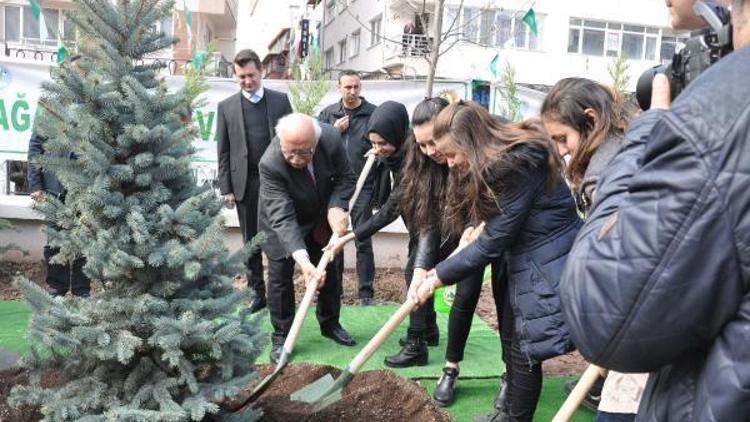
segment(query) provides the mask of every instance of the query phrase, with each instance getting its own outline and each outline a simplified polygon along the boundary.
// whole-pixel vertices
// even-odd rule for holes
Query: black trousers
[[[466,343],[469,335],[474,314],[482,290],[483,276],[483,270],[476,272],[458,283],[457,282],[455,298],[450,310],[448,326],[448,337],[446,351],[446,361],[457,363],[463,360]]]
[[[90,295],[90,281],[87,276],[83,273],[82,269],[86,262],[84,257],[77,259],[71,264],[55,264],[50,262],[51,258],[60,250],[45,244],[43,252],[47,268],[46,282],[52,291],[51,294],[63,296],[70,290],[72,294],[76,296],[87,297]]]
[[[436,329],[436,313],[434,307],[434,301],[431,296],[426,302],[415,311],[411,313],[407,333],[411,336],[416,336],[424,338],[425,332],[429,329]],[[413,276],[415,255],[418,239],[410,237],[409,244],[408,260],[405,270],[405,279],[408,291]]]
[[[236,204],[240,229],[243,239],[243,243],[250,242],[257,233],[258,221],[259,176],[249,176],[247,180],[246,191],[242,201],[237,201]],[[258,254],[249,259],[246,264],[247,268],[247,274],[246,272],[248,286],[260,297],[265,297],[266,291],[263,274],[262,255]]]
[[[286,337],[291,327],[295,313],[295,299],[293,278],[295,261],[291,257],[278,260],[274,259],[268,260],[269,279],[268,306],[270,311],[271,321],[274,331],[273,335],[278,338]],[[321,329],[325,329],[339,325],[342,288],[342,275],[339,270],[341,257],[339,256],[326,267],[326,281],[324,287],[319,290],[317,299],[316,316]],[[317,265],[322,255],[321,247],[308,236],[306,240],[308,254],[312,263]]]
[[[374,294],[374,285],[375,267],[373,250],[371,238],[367,238],[362,240],[355,240],[356,256],[356,269],[358,280],[358,296],[360,299],[365,298],[373,298]],[[373,188],[372,183],[365,185],[350,212],[351,219],[353,227],[356,228],[371,218],[373,214],[372,204]],[[341,253],[341,268],[343,273],[343,253]]]
[[[506,405],[511,421],[517,421],[521,422],[532,421],[540,395],[542,386],[542,363],[532,363],[528,357],[524,355],[519,346],[517,335],[515,331],[513,311],[510,304],[510,293],[506,282],[503,286],[492,286],[498,287],[501,292],[502,304],[498,314],[500,319],[500,331],[502,347],[502,357],[506,367],[507,394]]]

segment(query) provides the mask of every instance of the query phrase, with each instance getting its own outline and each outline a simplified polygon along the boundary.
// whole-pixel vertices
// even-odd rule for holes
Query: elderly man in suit
[[[322,251],[333,232],[343,236],[348,230],[347,202],[354,189],[355,177],[348,163],[346,152],[338,131],[329,125],[320,123],[305,114],[295,113],[280,119],[277,128],[277,135],[259,162],[260,187],[259,228],[267,233],[267,240],[263,247],[269,261],[269,306],[273,328],[271,360],[276,362],[294,318],[295,304],[293,277],[295,261],[299,266],[306,280],[320,276],[319,291],[316,314],[323,335],[342,345],[354,346],[355,342],[341,326],[339,320],[342,275],[335,263],[329,264],[324,274],[318,276],[315,263],[321,259]]]
[[[259,186],[258,162],[275,134],[275,126],[280,118],[293,112],[286,94],[264,88],[261,83],[262,73],[262,64],[257,54],[251,50],[242,50],[235,56],[233,64],[235,73],[241,88],[240,92],[231,96],[219,103],[217,112],[218,128],[218,178],[220,190],[226,204],[230,209],[236,204],[239,223],[244,243],[249,241],[257,234],[257,217]],[[248,261],[247,283],[256,293],[250,305],[250,311],[254,313],[266,307],[266,296],[261,255],[257,255]]]

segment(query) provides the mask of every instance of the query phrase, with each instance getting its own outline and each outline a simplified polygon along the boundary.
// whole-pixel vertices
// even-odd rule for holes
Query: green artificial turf
[[[293,361],[329,365],[344,369],[367,342],[398,308],[395,304],[383,306],[344,306],[341,310],[340,322],[358,343],[355,347],[340,346],[329,339],[321,336],[314,309],[310,309],[293,352]],[[461,375],[468,377],[498,377],[503,371],[503,365],[500,359],[500,345],[499,338],[480,318],[474,317],[470,335],[465,351],[465,358],[461,365]],[[438,313],[438,325],[440,329],[440,346],[430,347],[428,365],[423,367],[415,367],[393,370],[399,375],[408,378],[438,378],[444,365],[448,315]],[[387,368],[383,362],[386,355],[397,353],[400,349],[397,343],[400,336],[405,335],[408,322],[408,318],[363,367],[362,371]],[[268,363],[268,346],[266,353],[262,354],[259,362]],[[270,321],[266,320],[267,330],[271,329]]]
[[[26,302],[22,301],[0,301],[0,348],[7,349],[23,354],[30,351],[25,335],[29,317],[29,311]]]
[[[498,378],[503,369],[500,354],[499,338],[482,320],[475,316],[461,369],[456,402],[446,410],[459,422],[471,421],[474,416],[491,413],[498,384]],[[293,354],[293,362],[304,362],[344,368],[398,307],[394,305],[361,307],[357,306],[344,306],[341,310],[341,323],[359,343],[351,348],[338,345],[320,335],[319,328],[312,308],[305,322]],[[29,314],[27,304],[22,301],[0,301],[0,347],[22,353],[29,351],[25,335]],[[448,315],[438,313],[438,323],[441,334],[439,346],[430,348],[428,366],[393,370],[404,377],[417,379],[431,394],[443,367]],[[572,378],[560,377],[546,377],[536,416],[535,421],[549,421],[564,400],[563,384]],[[407,323],[406,320],[362,369],[365,370],[384,369],[383,359],[387,355],[398,351],[398,337],[405,334]],[[573,421],[586,422],[593,420],[593,413],[580,409]],[[264,321],[265,328],[270,332],[271,325],[266,314]],[[268,362],[268,350],[261,357],[258,363]]]
[[[498,386],[498,379],[489,380],[485,379],[476,380],[459,378],[456,393],[456,401],[446,409],[457,422],[471,422],[474,416],[490,414],[493,410],[494,399]],[[543,387],[534,420],[536,422],[546,422],[551,420],[564,401],[565,395],[563,387],[566,382],[575,379],[574,377],[545,377]],[[570,422],[591,422],[594,418],[594,413],[581,407]],[[431,395],[434,390],[436,383],[430,380],[420,382]]]

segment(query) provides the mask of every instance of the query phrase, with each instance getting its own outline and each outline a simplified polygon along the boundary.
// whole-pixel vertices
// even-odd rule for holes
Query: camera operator
[[[748,175],[750,166],[750,0],[730,1],[734,50],[691,82],[672,105],[667,77],[659,74],[653,81],[651,108],[632,122],[626,134],[626,142],[600,180],[591,213],[572,250],[560,286],[563,309],[574,340],[584,357],[594,364],[624,372],[652,372],[639,409],[638,421],[733,421],[750,419],[750,232]],[[689,20],[673,19],[674,24],[686,25]],[[678,1],[666,2],[675,12]]]

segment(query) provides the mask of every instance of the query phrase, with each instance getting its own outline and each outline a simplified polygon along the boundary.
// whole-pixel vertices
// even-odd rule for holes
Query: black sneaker
[[[588,409],[596,412],[601,399],[601,394],[602,388],[604,381],[604,377],[599,377],[587,394],[581,404]],[[567,397],[575,387],[578,381],[570,381],[564,385],[564,389]]]

